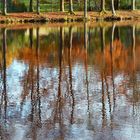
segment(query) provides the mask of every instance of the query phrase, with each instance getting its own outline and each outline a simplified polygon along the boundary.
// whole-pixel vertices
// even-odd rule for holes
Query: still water
[[[93,27],[84,23],[83,25],[65,26],[45,26],[23,29],[0,29],[0,114],[0,139],[5,140],[90,140],[140,140],[140,58],[140,28],[138,25],[118,26],[114,24],[110,26],[99,26]]]

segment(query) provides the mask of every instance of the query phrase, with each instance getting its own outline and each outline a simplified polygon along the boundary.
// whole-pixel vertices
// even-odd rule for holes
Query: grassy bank
[[[5,16],[1,15],[0,16],[0,23],[34,23],[41,22],[39,23],[52,22],[81,22],[85,20],[83,16],[83,12],[75,12],[75,15],[70,15],[69,13],[65,12],[48,12],[46,13],[42,13],[39,15],[38,15],[35,13],[11,13]],[[117,16],[113,17],[111,13],[112,12],[106,12],[108,13],[104,14],[97,12],[88,12],[88,20],[92,22],[93,21],[112,21],[116,20],[117,21],[134,20],[140,20],[140,10],[135,10],[137,11],[117,11]]]

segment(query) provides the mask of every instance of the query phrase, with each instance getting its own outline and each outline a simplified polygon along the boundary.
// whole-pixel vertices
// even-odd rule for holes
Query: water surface
[[[86,24],[79,26],[67,26],[41,27],[22,29],[10,29],[2,28],[0,31],[0,101],[0,139],[7,140],[76,140],[74,139],[83,140],[139,140],[140,136],[140,60],[139,62],[140,54],[140,29],[138,25],[120,26],[113,24],[110,27],[102,26],[93,27]]]

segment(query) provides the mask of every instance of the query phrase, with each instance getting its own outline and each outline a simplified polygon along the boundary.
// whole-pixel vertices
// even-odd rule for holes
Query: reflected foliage
[[[132,136],[127,135],[122,129],[126,129],[126,131],[133,129],[132,133],[135,137],[139,138],[139,122],[138,122],[140,99],[139,93],[140,89],[139,85],[140,81],[139,74],[140,70],[139,55],[140,51],[139,46],[140,39],[138,35],[140,34],[138,26],[132,25],[134,26],[118,27],[113,22],[111,27],[89,27],[86,22],[83,26],[56,27],[38,28],[40,27],[20,30],[1,29],[0,34],[1,43],[0,52],[0,89],[1,93],[0,98],[0,134],[3,139],[17,139],[19,133],[22,140],[30,138],[34,140],[41,139],[71,139],[86,138],[87,135],[90,140],[94,137],[97,139],[128,139]],[[118,135],[118,130],[121,135]]]

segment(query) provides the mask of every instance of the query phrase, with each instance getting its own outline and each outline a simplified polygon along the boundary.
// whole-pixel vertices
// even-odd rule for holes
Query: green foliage
[[[29,11],[29,0],[8,0],[8,12],[24,12]],[[59,11],[60,5],[60,0],[40,0],[40,11],[43,12],[48,12],[55,11],[53,12]],[[92,11],[99,11],[100,9],[100,4],[101,0],[88,0],[88,9],[90,9]],[[74,8],[74,11],[82,11],[84,7],[84,1],[82,0],[75,0],[73,1],[74,5],[73,4]],[[121,0],[120,3],[120,9],[130,9],[131,7],[131,0]],[[109,10],[111,9],[111,2],[110,0],[106,0],[106,9]],[[69,7],[69,3],[68,0],[65,0],[65,11],[68,11]],[[33,0],[33,10],[36,11],[36,0]],[[136,1],[136,8],[140,8],[140,1]],[[0,3],[0,7],[2,11],[2,3]]]
[[[27,8],[24,3],[20,3],[14,4],[16,3],[11,3],[8,7],[7,11],[10,12],[26,12],[27,10]]]

